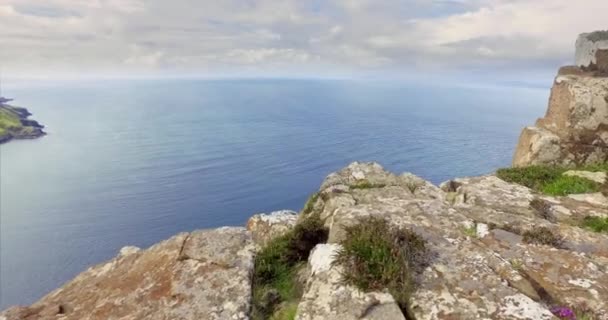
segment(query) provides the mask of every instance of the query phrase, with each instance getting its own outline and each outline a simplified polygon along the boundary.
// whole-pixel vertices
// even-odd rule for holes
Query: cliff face
[[[439,187],[411,174],[394,175],[375,163],[355,163],[327,177],[318,192],[301,214],[285,211],[269,215],[256,215],[248,222],[248,228],[222,228],[181,234],[145,250],[126,246],[114,260],[91,268],[29,307],[14,307],[0,314],[0,319],[249,319],[251,315],[256,253],[270,241],[293,229],[296,222],[317,214],[329,231],[327,243],[317,245],[310,254],[307,267],[301,270],[302,294],[295,308],[295,319],[406,319],[393,297],[386,291],[361,291],[341,280],[346,270],[334,262],[348,228],[370,217],[384,219],[397,228],[410,228],[423,238],[428,249],[428,264],[416,277],[417,288],[409,301],[410,319],[556,319],[549,309],[555,305],[582,306],[597,319],[608,319],[608,235],[593,232],[571,224],[571,220],[590,215],[608,216],[608,200],[600,194],[562,197],[543,196],[525,187],[505,182],[492,175],[448,181]],[[558,248],[526,241],[527,233],[544,228],[561,240]]]
[[[577,165],[608,161],[608,31],[583,34],[579,37],[576,43],[576,66],[566,67],[561,68],[556,78],[552,89],[547,112],[544,118],[539,119],[534,126],[525,128],[520,137],[513,160],[513,166],[523,166],[539,164],[564,165]]]

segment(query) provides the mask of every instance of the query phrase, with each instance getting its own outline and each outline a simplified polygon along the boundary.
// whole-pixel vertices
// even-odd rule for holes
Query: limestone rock
[[[596,31],[596,32],[580,34],[576,42],[575,58],[577,66],[591,70],[597,70],[601,72],[608,72],[608,31]]]
[[[343,271],[340,266],[332,265],[335,253],[340,247],[335,244],[322,244],[316,246],[309,257],[310,273],[303,297],[297,308],[296,320],[321,320],[332,319],[355,320],[361,319],[370,320],[405,319],[401,311],[391,295],[383,292],[375,292],[365,293],[353,287],[343,284],[340,277]]]
[[[561,68],[552,88],[547,111],[545,117],[538,120],[534,126],[525,128],[522,132],[513,159],[513,166],[523,166],[541,164],[560,165],[585,164],[608,161],[608,76],[608,32],[597,32],[581,35],[577,41],[576,60],[581,69],[575,67]],[[594,73],[586,70],[600,70]]]
[[[575,176],[587,179],[598,183],[601,184],[605,183],[607,178],[607,174],[604,172],[594,172],[586,171],[570,170],[566,172],[565,171],[564,175],[569,176]]]
[[[161,320],[180,319],[248,319],[251,297],[251,275],[253,270],[254,248],[250,234],[243,228],[222,228],[180,234],[144,250],[122,249],[120,255],[106,263],[90,268],[62,287],[52,292],[29,307],[13,307],[0,314],[0,319],[12,320],[47,319],[77,320],[88,319],[157,319]]]
[[[247,223],[247,230],[251,232],[253,240],[258,247],[263,247],[273,238],[283,235],[294,227],[298,219],[298,216],[296,212],[288,210],[282,210],[280,211],[276,211],[269,214],[256,214],[249,219]]]

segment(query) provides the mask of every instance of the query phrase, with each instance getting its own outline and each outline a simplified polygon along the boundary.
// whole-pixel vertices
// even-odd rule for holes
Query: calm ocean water
[[[221,81],[185,80],[125,80],[37,85],[18,85],[5,91],[34,113],[34,118],[47,126],[48,136],[40,140],[11,142],[0,147],[0,259],[0,310],[10,305],[31,303],[88,267],[112,257],[124,245],[147,246],[182,231],[226,225],[243,225],[251,214],[281,209],[300,209],[308,195],[316,190],[325,176],[355,160],[374,160],[397,172],[409,171],[437,183],[453,177],[484,174],[509,164],[520,130],[545,111],[548,90],[511,87],[478,88],[414,84],[405,82],[383,82],[288,80],[225,80]]]

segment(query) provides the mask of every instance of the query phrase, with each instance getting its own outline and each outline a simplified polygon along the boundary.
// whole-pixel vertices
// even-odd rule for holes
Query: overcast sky
[[[572,62],[575,39],[578,33],[608,28],[608,0],[286,0],[0,0],[0,62],[3,73],[14,75],[93,74],[190,74],[211,75],[250,74],[254,75],[297,74],[332,76],[378,73],[396,74],[414,71],[461,70],[481,70],[554,69],[558,66]]]

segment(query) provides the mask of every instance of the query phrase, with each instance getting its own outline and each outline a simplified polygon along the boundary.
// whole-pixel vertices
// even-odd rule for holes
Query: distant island
[[[27,119],[32,114],[26,109],[5,104],[13,100],[1,97],[0,98],[0,144],[5,143],[13,139],[33,139],[46,135],[47,134],[42,130],[45,127],[37,122],[38,121]]]

